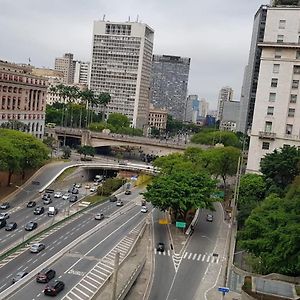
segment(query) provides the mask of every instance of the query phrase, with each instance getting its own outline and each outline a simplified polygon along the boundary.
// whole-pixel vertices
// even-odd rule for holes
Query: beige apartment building
[[[73,59],[73,54],[71,53],[65,53],[63,57],[61,58],[55,58],[55,70],[60,71],[62,71],[64,76],[63,79],[63,83],[66,84],[73,84],[74,82],[74,76],[76,63]]]
[[[300,75],[300,7],[294,6],[279,6],[277,7],[268,7],[267,14],[265,32],[263,41],[259,45],[262,49],[261,59],[256,98],[250,141],[247,169],[248,172],[259,172],[261,159],[267,154],[285,145],[288,145],[300,147],[300,95],[299,91]]]
[[[163,109],[156,108],[155,109],[153,105],[150,105],[149,112],[149,123],[148,123],[150,128],[154,127],[160,130],[164,130],[166,129],[167,119],[167,114],[168,114],[167,110]]]
[[[90,89],[96,93],[106,92],[111,95],[111,100],[107,107],[107,118],[109,114],[114,112],[126,115],[131,120],[131,126],[143,129],[148,123],[148,119],[150,78],[152,62],[152,55],[154,31],[146,24],[135,22],[124,22],[124,23],[105,21],[95,21],[93,31],[93,40],[90,81],[89,80]]]
[[[0,61],[0,125],[10,121],[19,121],[27,125],[25,130],[38,138],[43,138],[45,122],[46,95],[47,91],[47,79],[43,77],[34,75],[32,72],[32,67],[28,66],[22,66],[4,61]]]

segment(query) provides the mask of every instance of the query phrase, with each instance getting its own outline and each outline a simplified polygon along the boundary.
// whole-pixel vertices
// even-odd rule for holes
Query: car
[[[37,228],[38,224],[35,222],[32,221],[28,222],[25,226],[25,230],[27,231],[31,231]]]
[[[207,214],[206,219],[207,222],[213,222],[213,215],[211,214]]]
[[[76,195],[71,195],[69,199],[69,202],[76,202],[78,200],[78,196]]]
[[[9,213],[5,212],[4,213],[0,213],[0,220],[6,219],[5,220],[9,218],[9,216],[10,218]]]
[[[95,187],[91,187],[90,190],[90,192],[94,192],[97,191],[97,187],[93,186]]]
[[[68,193],[72,193],[74,188],[75,187],[71,187],[68,189]]]
[[[0,220],[0,228],[1,228],[5,227],[7,223],[5,219],[1,219],[3,220]]]
[[[62,199],[67,200],[70,198],[70,194],[68,193],[67,193],[63,195],[62,198]]]
[[[38,253],[44,249],[45,249],[45,244],[41,243],[35,243],[31,245],[30,250],[31,253]]]
[[[46,200],[52,197],[51,196],[50,194],[45,194],[42,196],[42,200]]]
[[[81,188],[82,186],[82,184],[81,183],[77,183],[76,185],[75,183],[75,188]]]
[[[86,184],[85,187],[85,189],[90,189],[92,187],[88,184]]]
[[[15,222],[9,222],[11,223],[7,223],[5,229],[7,231],[12,231],[17,228],[17,223]]]
[[[104,219],[104,214],[102,213],[97,213],[95,216],[95,220],[100,220]]]
[[[55,198],[61,198],[63,194],[61,193],[63,192],[55,192],[54,197]]]
[[[118,198],[115,196],[111,196],[109,199],[110,202],[114,202],[118,201]]]
[[[100,183],[97,181],[96,180],[93,184],[94,186],[98,186]]]
[[[34,209],[33,213],[36,215],[40,215],[44,213],[44,207],[42,206],[38,206]]]
[[[148,212],[148,208],[146,206],[142,206],[141,211],[143,213],[147,213]]]
[[[50,198],[43,200],[43,203],[46,205],[48,205],[52,203],[52,199]]]
[[[125,193],[125,195],[130,195],[131,194],[131,190],[126,190]]]
[[[0,209],[5,210],[9,208],[10,208],[10,204],[7,202],[5,202],[0,205]]]
[[[123,206],[123,201],[119,200],[118,200],[116,204],[116,206]]]
[[[49,207],[48,212],[47,211],[48,216],[55,216],[58,212],[58,208],[53,207]]]
[[[29,201],[27,204],[27,208],[31,208],[36,206],[36,202],[34,201]]]
[[[157,244],[157,248],[156,248],[158,252],[164,252],[165,251],[165,247],[164,243],[160,242]]]
[[[39,283],[47,283],[56,276],[56,271],[52,269],[48,268],[45,268],[38,273],[36,277],[36,281]]]
[[[12,281],[13,285],[15,283],[24,277],[28,274],[28,272],[22,271],[18,272],[13,278]]]
[[[143,206],[146,206],[146,200],[143,199],[141,202],[142,207]]]
[[[79,189],[77,188],[73,188],[72,193],[73,194],[78,194],[79,193]]]
[[[44,294],[47,295],[51,296],[55,296],[63,290],[65,286],[64,282],[60,281],[54,281],[46,286],[44,290]]]

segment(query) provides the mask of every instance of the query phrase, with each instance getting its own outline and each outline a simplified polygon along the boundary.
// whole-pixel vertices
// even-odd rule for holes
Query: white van
[[[54,207],[49,207],[48,211],[47,215],[48,213],[48,216],[54,216],[58,213],[58,209]]]

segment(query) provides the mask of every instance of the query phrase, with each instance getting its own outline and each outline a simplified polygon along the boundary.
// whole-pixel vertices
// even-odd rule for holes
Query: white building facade
[[[127,22],[121,23],[105,21],[94,21],[93,42],[90,79],[89,87],[97,94],[104,92],[111,94],[111,100],[107,107],[107,115],[114,112],[126,115],[130,119],[132,127],[142,128],[148,125],[150,76],[151,72],[154,31],[148,25],[136,22]]]
[[[218,101],[218,105],[217,120],[222,120],[223,112],[224,102],[228,101],[232,101],[233,97],[233,90],[231,87],[227,86],[226,87],[222,87],[219,92]]]
[[[90,64],[89,62],[75,61],[75,66],[74,79],[74,83],[77,84],[84,84],[88,86],[89,82]]]
[[[259,172],[261,159],[267,154],[285,145],[291,145],[300,146],[300,97],[299,93],[300,69],[300,7],[289,7],[268,7],[264,40],[259,46],[262,47],[262,51],[255,106],[251,134],[247,168],[247,172]]]

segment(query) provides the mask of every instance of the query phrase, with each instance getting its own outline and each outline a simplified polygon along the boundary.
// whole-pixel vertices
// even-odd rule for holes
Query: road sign
[[[176,227],[179,228],[185,229],[184,228],[186,227],[186,223],[184,222],[176,222]]]
[[[220,287],[219,286],[218,291],[224,293],[222,294],[227,293],[229,292],[229,288],[225,287]]]
[[[159,224],[165,225],[169,224],[169,223],[168,219],[159,219]]]

